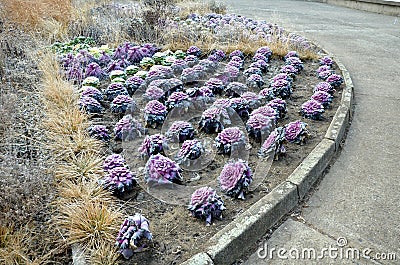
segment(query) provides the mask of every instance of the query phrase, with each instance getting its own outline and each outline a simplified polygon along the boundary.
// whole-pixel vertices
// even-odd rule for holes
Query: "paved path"
[[[325,257],[322,261],[279,259],[275,251],[273,260],[257,258],[257,252],[250,256],[245,264],[400,264],[400,22],[394,17],[354,10],[320,3],[304,1],[248,0],[229,0],[230,11],[250,17],[276,22],[289,29],[319,43],[334,54],[346,65],[352,76],[355,87],[356,105],[353,121],[342,153],[323,180],[318,189],[302,212],[303,221],[290,219],[280,226],[266,243],[269,247],[305,250],[301,248],[315,248],[319,255],[323,247],[337,247],[336,239],[344,236],[348,244],[342,249],[347,250],[351,248],[361,251],[369,247],[372,251],[371,256],[379,252],[387,253],[392,252],[397,254],[397,261],[376,261],[364,259],[353,259],[349,253],[350,259],[341,258],[330,259],[328,253],[324,251]]]

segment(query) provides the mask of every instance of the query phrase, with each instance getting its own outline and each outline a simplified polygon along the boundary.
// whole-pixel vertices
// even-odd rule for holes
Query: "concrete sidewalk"
[[[294,249],[300,251],[313,248],[317,256],[324,252],[325,259],[313,260],[309,258],[291,259],[287,251],[283,256],[289,259],[278,258],[277,252],[273,252],[273,259],[259,258],[256,251],[247,259],[247,264],[400,264],[400,108],[400,22],[394,17],[364,12],[326,4],[306,1],[242,0],[231,0],[229,4],[230,11],[250,17],[275,22],[316,42],[336,55],[351,73],[355,88],[356,107],[353,119],[342,153],[320,184],[319,188],[307,203],[309,207],[302,209],[301,218],[289,219],[274,232],[270,240],[265,243],[269,250],[282,248],[287,250]],[[343,255],[333,259],[322,249],[330,247],[359,252],[370,249],[369,256],[379,258],[376,254],[386,254],[386,258],[394,258],[390,254],[395,253],[397,260],[374,260]],[[265,249],[260,249],[259,255],[265,255]],[[343,248],[338,248],[337,239]]]

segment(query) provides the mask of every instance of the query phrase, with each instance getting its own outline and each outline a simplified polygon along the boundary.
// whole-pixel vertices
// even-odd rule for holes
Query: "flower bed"
[[[126,42],[115,49],[107,49],[100,58],[83,51],[63,56],[64,68],[68,78],[76,83],[77,91],[83,91],[79,106],[81,110],[89,114],[93,123],[102,123],[90,129],[90,135],[106,144],[105,152],[121,155],[128,162],[116,159],[115,166],[105,169],[108,173],[102,183],[104,187],[123,199],[131,198],[126,207],[133,209],[138,205],[151,224],[153,242],[147,252],[136,253],[126,250],[133,234],[139,231],[133,221],[125,220],[121,229],[132,229],[132,234],[118,235],[119,248],[124,256],[136,256],[143,260],[156,259],[159,263],[170,262],[175,254],[183,252],[177,259],[181,261],[194,251],[190,244],[198,251],[202,248],[201,243],[207,239],[204,234],[213,233],[232,219],[238,211],[247,207],[286,178],[316,144],[328,125],[328,119],[333,115],[337,97],[334,93],[340,93],[341,77],[333,72],[337,68],[335,64],[321,66],[319,60],[303,60],[296,51],[290,51],[284,56],[276,56],[268,46],[260,46],[255,53],[245,53],[238,49],[232,50],[205,51],[193,45],[186,50],[163,50],[152,44],[137,45]],[[230,15],[225,17],[216,16],[215,21],[228,20],[239,24],[245,22],[270,31],[272,26],[241,17]],[[263,174],[256,172],[257,164],[268,157],[275,160],[270,171]],[[195,172],[185,168],[187,162],[205,158],[210,162]],[[193,104],[201,104],[201,111],[191,118],[185,118]],[[179,244],[185,245],[178,250],[172,249],[166,258],[156,254],[164,251],[162,245],[174,248]],[[206,229],[203,222],[187,217],[188,213],[213,225]],[[317,70],[330,73],[322,78]],[[188,205],[189,210],[171,204]],[[175,226],[170,225],[176,217],[180,219]],[[129,143],[134,143],[134,149],[128,149]],[[172,190],[165,192],[163,185]],[[193,17],[194,25],[199,18]]]

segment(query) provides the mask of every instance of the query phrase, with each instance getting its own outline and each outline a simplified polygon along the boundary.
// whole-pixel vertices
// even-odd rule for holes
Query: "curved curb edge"
[[[345,85],[342,94],[341,102],[323,139],[300,164],[292,173],[287,180],[277,186],[269,193],[259,200],[213,236],[207,243],[209,247],[203,252],[195,255],[191,258],[183,263],[183,265],[198,265],[231,264],[242,255],[243,252],[251,245],[255,243],[276,223],[293,208],[298,205],[329,164],[334,155],[338,152],[341,143],[345,136],[346,130],[349,126],[353,113],[354,91],[353,83],[349,73],[345,67],[333,54],[321,49],[324,52],[332,57],[340,69]]]

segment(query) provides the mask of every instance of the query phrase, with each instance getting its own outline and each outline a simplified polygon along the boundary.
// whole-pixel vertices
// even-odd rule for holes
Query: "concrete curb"
[[[263,197],[216,234],[205,244],[209,246],[205,251],[194,256],[182,264],[188,265],[230,264],[239,258],[248,247],[257,242],[267,231],[302,200],[309,190],[329,164],[332,158],[339,149],[352,116],[353,103],[354,99],[353,84],[349,73],[343,64],[332,54],[321,48],[321,50],[332,57],[340,69],[345,85],[342,94],[341,102],[323,139],[290,175],[287,180],[276,187],[268,194]]]
[[[373,0],[323,0],[317,2],[322,2],[328,4],[340,6],[364,11],[377,13],[394,16],[400,16],[400,3],[395,1]]]

